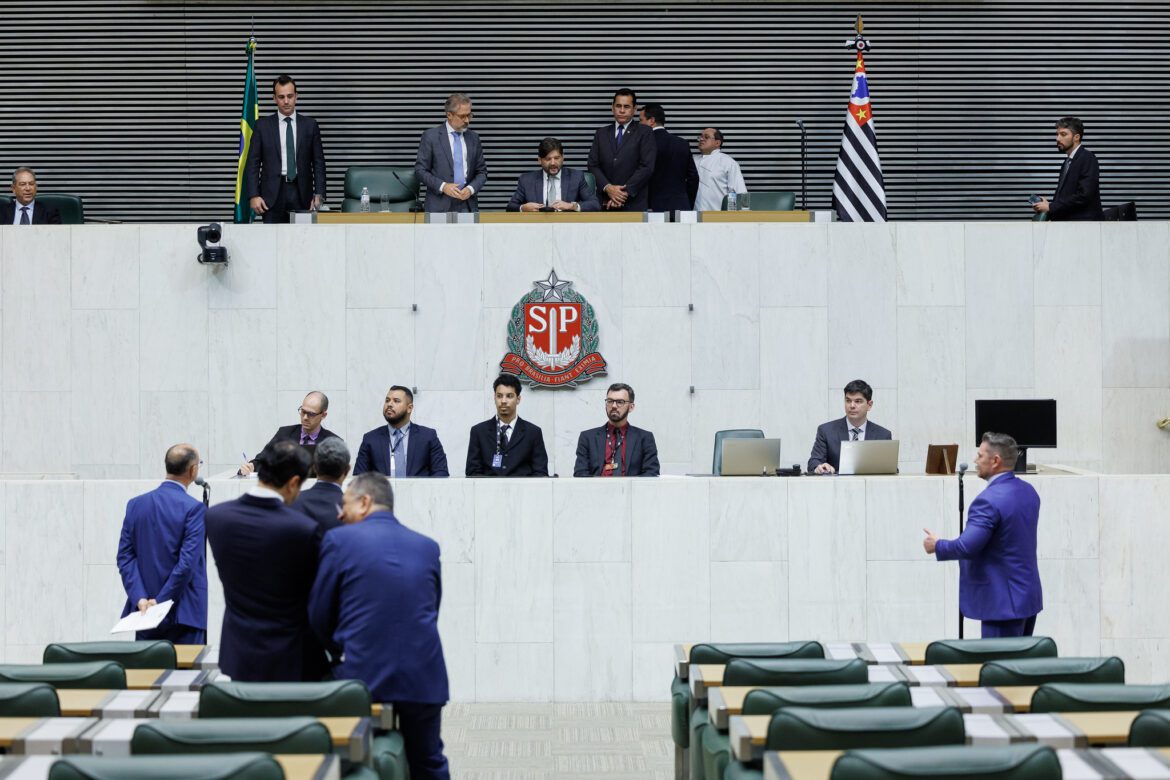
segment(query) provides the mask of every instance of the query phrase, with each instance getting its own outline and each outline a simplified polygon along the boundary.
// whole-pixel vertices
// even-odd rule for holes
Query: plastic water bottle
[[[367,187],[363,187],[360,198],[360,211],[364,213],[370,212],[370,195]]]
[[[734,211],[738,210],[737,195],[736,191],[730,191],[727,196],[727,205],[726,210],[730,211]]]

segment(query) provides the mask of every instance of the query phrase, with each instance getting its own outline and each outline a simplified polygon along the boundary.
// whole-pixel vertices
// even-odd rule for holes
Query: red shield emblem
[[[558,279],[554,270],[546,280],[534,282],[535,288],[513,307],[508,333],[509,353],[500,361],[503,372],[516,374],[531,384],[551,387],[572,386],[595,375],[605,375],[606,362],[597,351],[598,340],[597,325],[592,307],[585,298],[571,288],[572,283]]]

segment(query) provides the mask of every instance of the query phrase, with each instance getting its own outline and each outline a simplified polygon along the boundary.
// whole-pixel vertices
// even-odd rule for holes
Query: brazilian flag
[[[255,215],[244,195],[244,176],[251,138],[259,113],[257,86],[254,69],[254,51],[256,47],[256,39],[252,36],[246,45],[247,63],[246,79],[240,124],[239,153],[235,194],[235,202],[234,223],[252,223]]]

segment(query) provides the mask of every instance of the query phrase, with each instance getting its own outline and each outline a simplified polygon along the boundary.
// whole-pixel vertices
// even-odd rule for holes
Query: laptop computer
[[[843,475],[873,475],[896,474],[898,470],[899,441],[895,440],[875,440],[871,441],[841,441],[839,466],[836,473]]]
[[[753,438],[733,438],[724,440],[722,444],[722,459],[720,476],[774,476],[780,463],[781,439]]]

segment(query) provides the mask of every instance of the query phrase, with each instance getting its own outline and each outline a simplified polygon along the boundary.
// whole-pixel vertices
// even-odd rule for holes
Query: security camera
[[[202,251],[196,258],[202,264],[212,264],[227,265],[229,257],[227,249],[219,245],[222,235],[222,227],[217,223],[197,227],[197,239]]]

